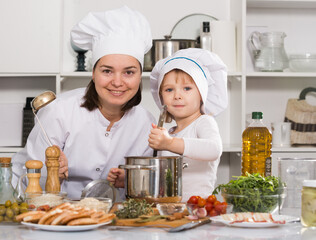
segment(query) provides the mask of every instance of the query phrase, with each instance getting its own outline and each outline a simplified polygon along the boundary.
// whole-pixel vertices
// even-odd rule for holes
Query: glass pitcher
[[[266,32],[262,33],[258,32],[253,32],[249,38],[249,42],[253,53],[254,59],[255,67],[258,71],[269,72],[282,72],[286,68],[288,68],[289,60],[284,48],[284,39],[287,35],[283,32]]]

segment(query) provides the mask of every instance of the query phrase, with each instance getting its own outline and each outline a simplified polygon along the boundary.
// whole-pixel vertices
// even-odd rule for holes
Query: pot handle
[[[188,165],[190,164],[186,163],[183,163],[183,169],[188,168]]]
[[[119,168],[122,169],[130,169],[134,170],[132,169],[145,170],[157,170],[157,166],[153,165],[119,165]]]

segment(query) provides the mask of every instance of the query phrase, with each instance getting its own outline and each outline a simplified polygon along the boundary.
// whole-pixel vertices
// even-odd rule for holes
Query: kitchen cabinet
[[[285,113],[286,103],[289,98],[297,98],[302,89],[311,86],[316,87],[316,73],[303,73],[286,71],[282,72],[256,72],[251,61],[247,43],[247,38],[252,29],[263,29],[267,31],[281,31],[286,33],[285,48],[287,54],[308,52],[316,53],[315,41],[316,33],[313,29],[316,24],[316,0],[295,1],[291,0],[218,0],[206,1],[200,0],[204,5],[198,9],[182,8],[186,9],[170,15],[171,20],[165,23],[171,30],[172,22],[193,11],[206,13],[219,19],[235,21],[236,25],[236,53],[237,71],[228,73],[228,86],[229,106],[221,115],[216,118],[219,125],[224,145],[224,152],[221,165],[231,173],[236,171],[240,165],[241,135],[251,117],[251,111],[262,111],[265,124],[270,128],[272,122],[283,121]],[[76,53],[71,49],[69,42],[69,31],[73,25],[88,12],[117,7],[120,3],[114,3],[110,6],[106,6],[102,1],[94,0],[88,4],[83,1],[58,1],[51,6],[52,16],[47,24],[54,29],[55,36],[51,39],[46,35],[47,40],[53,44],[54,48],[47,49],[52,58],[49,58],[49,62],[41,61],[26,69],[20,66],[18,71],[14,72],[14,62],[6,69],[0,69],[0,104],[17,103],[25,103],[26,97],[35,96],[45,90],[51,90],[57,93],[63,92],[78,87],[86,86],[91,78],[91,72],[75,72]],[[161,38],[167,30],[161,28],[160,17],[152,12],[152,7],[145,10],[146,6],[139,1],[134,1],[134,8],[144,13],[152,25],[154,38]],[[149,110],[158,118],[159,112],[151,96],[149,82],[149,72],[143,72],[143,106]],[[316,157],[316,148],[296,148],[274,148],[273,153],[282,153],[282,156],[296,157],[305,152],[310,157]],[[10,155],[20,149],[15,147],[0,147],[0,153]],[[86,56],[87,69],[91,71],[89,51]],[[38,4],[36,0],[32,0],[32,4]],[[6,138],[2,133],[0,138]],[[0,126],[4,124],[0,119]],[[178,5],[175,1],[174,8]],[[277,155],[273,155],[274,161]]]

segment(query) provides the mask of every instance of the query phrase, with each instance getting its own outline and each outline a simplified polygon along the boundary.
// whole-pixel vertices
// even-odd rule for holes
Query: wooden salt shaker
[[[37,160],[30,160],[26,162],[25,165],[27,169],[27,175],[29,182],[29,183],[25,191],[27,193],[42,192],[42,189],[39,182],[41,175],[41,168],[43,167],[43,163],[41,161]]]
[[[58,160],[60,156],[60,149],[56,146],[52,146],[47,148],[45,152],[46,158],[47,176],[45,188],[46,192],[60,192],[59,170],[59,164]]]

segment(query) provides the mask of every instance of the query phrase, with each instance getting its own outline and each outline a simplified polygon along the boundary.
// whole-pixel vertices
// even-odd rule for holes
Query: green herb
[[[226,184],[221,184],[214,190],[212,194],[217,194],[220,190],[226,202],[233,205],[235,212],[270,212],[280,205],[284,194],[285,188],[285,184],[281,182],[279,178],[274,176],[270,176],[264,177],[258,173],[252,174],[247,173],[247,176],[232,176],[238,179],[232,180]]]
[[[123,219],[130,218],[128,219],[134,218],[138,218],[139,216],[148,214],[154,211],[152,209],[152,204],[149,204],[144,200],[129,199],[129,200],[122,202],[123,208],[115,212],[116,216],[121,219]]]
[[[167,168],[165,179],[166,177],[166,188],[167,196],[170,197],[173,195],[173,188],[172,173],[170,167],[168,170]]]

